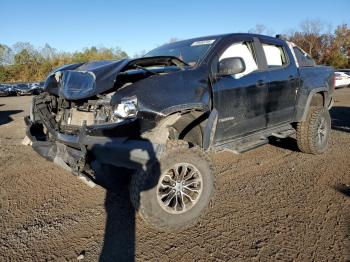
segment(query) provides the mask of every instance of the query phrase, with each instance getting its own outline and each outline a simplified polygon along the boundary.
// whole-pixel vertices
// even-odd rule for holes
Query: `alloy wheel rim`
[[[323,144],[326,138],[327,134],[327,127],[326,120],[323,116],[320,120],[317,130],[317,136],[318,142],[319,144]]]
[[[162,175],[157,186],[157,198],[158,202],[163,209],[167,212],[171,214],[180,214],[185,212],[191,209],[198,201],[202,192],[203,184],[202,176],[199,171],[194,165],[187,163],[177,163],[172,167],[165,171]]]

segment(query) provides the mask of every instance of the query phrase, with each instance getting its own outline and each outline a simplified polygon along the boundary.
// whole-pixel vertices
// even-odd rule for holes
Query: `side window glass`
[[[262,45],[265,55],[267,62],[268,69],[269,68],[278,68],[287,65],[288,61],[287,62],[287,57],[282,46],[266,44],[262,44]]]
[[[223,53],[220,57],[219,60],[220,61],[225,58],[237,57],[241,57],[243,60],[245,64],[246,68],[244,72],[237,74],[233,75],[234,78],[240,78],[258,69],[258,67],[255,58],[254,59],[253,49],[250,43],[246,42],[241,42],[239,43],[235,43],[228,47]]]
[[[293,48],[293,49],[299,65],[300,67],[315,66],[316,63],[315,62],[307,53],[303,52],[300,48],[296,47]]]

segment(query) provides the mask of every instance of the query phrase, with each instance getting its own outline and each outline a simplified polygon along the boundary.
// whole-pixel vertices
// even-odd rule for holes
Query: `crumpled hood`
[[[48,92],[61,96],[68,100],[76,100],[88,98],[107,91],[113,88],[117,75],[130,61],[129,59],[124,59],[122,60],[109,60],[95,61],[84,63],[66,65],[58,68],[51,72],[45,82],[44,87]]]
[[[171,63],[176,65],[180,68],[184,68],[185,63],[177,58],[172,56],[155,56],[153,57],[145,57],[133,59],[111,60],[92,61],[92,62],[73,64],[63,66],[56,69],[50,73],[44,85],[45,91],[63,97],[67,100],[77,100],[89,98],[105,92],[112,89],[115,85],[115,82],[118,75],[126,66],[147,66],[155,64],[164,63],[166,64]]]

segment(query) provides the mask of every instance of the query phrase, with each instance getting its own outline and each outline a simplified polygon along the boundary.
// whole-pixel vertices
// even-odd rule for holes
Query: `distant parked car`
[[[5,85],[1,85],[0,88],[0,97],[11,96],[16,96],[17,94],[16,90],[12,87],[14,86]]]
[[[348,75],[349,77],[350,75],[350,69],[342,69],[337,71],[342,72]]]
[[[29,84],[26,84],[22,83],[24,84],[19,84],[15,85],[15,88],[17,92],[17,95],[21,96],[22,95],[32,95],[32,90]]]
[[[9,95],[9,93],[6,87],[4,86],[0,86],[0,97],[4,97]]]
[[[347,74],[346,73],[337,71],[336,73],[335,71],[335,88],[348,87],[350,87],[350,76]]]
[[[44,88],[44,82],[40,82],[36,83],[32,83],[32,93],[33,95],[37,95],[43,92]]]
[[[8,84],[0,84],[0,96],[4,97],[5,96],[13,96],[32,95],[37,95],[43,92],[43,83],[41,82],[35,82],[33,83],[28,83]]]
[[[22,83],[14,85],[14,89],[16,90],[16,94],[19,96],[26,95],[36,95],[40,94],[43,90],[43,85],[42,85],[39,83]]]

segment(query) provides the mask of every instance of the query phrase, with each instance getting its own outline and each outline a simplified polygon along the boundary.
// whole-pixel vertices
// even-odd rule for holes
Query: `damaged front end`
[[[27,135],[30,140],[35,151],[41,155],[77,175],[86,178],[94,175],[91,164],[96,161],[100,163],[133,169],[144,168],[151,160],[162,152],[167,133],[159,133],[159,121],[172,114],[179,108],[202,108],[208,105],[208,92],[203,92],[207,84],[201,79],[190,78],[184,63],[173,57],[152,57],[133,60],[107,61],[102,61],[64,66],[52,72],[45,82],[45,92],[33,98],[30,115],[24,119],[27,126]]]
[[[25,118],[25,122],[27,126],[27,136],[31,140],[33,149],[42,156],[78,176],[89,180],[89,176],[95,176],[90,163],[97,161],[102,164],[106,164],[133,169],[140,168],[146,165],[151,158],[154,157],[160,146],[145,140],[140,139],[140,121],[137,119],[127,119],[106,124],[107,115],[101,122],[100,114],[107,114],[104,109],[98,109],[103,105],[89,105],[90,111],[86,109],[87,105],[84,105],[85,111],[79,111],[81,104],[75,105],[64,105],[60,99],[52,95],[45,93],[34,98],[32,108],[31,115]]]

